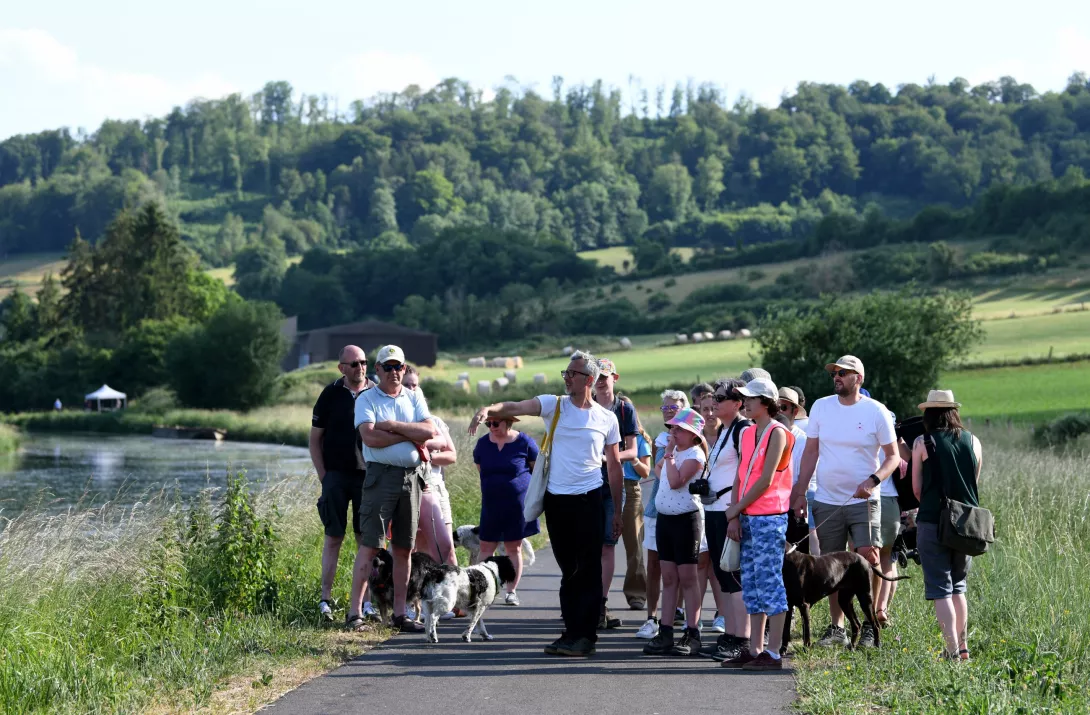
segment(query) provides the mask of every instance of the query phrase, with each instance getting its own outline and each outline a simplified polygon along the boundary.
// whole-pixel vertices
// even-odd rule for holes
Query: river
[[[253,481],[263,481],[268,477],[301,475],[311,466],[307,449],[298,447],[252,443],[159,439],[148,436],[36,433],[23,434],[22,449],[16,454],[0,458],[0,513],[10,518],[29,505],[37,504],[50,511],[63,510],[80,502],[99,505],[108,500],[125,506],[138,501],[146,494],[164,487],[171,491],[177,488],[183,498],[191,496],[209,484],[222,485],[228,468],[245,470]]]

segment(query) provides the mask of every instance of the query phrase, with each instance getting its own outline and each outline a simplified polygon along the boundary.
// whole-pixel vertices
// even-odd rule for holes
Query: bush
[[[196,407],[238,409],[246,410],[268,403],[273,394],[280,368],[279,364],[286,346],[280,331],[281,314],[274,304],[236,300],[228,303],[209,319],[206,325],[192,328],[182,333],[171,342],[169,365],[170,369],[170,384],[184,405]]]
[[[809,395],[819,396],[829,394],[832,386],[823,366],[842,355],[852,354],[860,358],[866,367],[865,386],[873,396],[899,415],[914,414],[917,405],[930,389],[938,385],[940,372],[951,366],[983,338],[983,330],[971,317],[971,300],[968,294],[943,292],[933,295],[921,295],[905,289],[895,293],[876,293],[860,298],[842,300],[828,296],[821,305],[807,309],[790,308],[773,311],[763,323],[756,340],[762,352],[762,366],[770,372],[777,384],[797,384]]]
[[[1052,447],[1063,446],[1076,440],[1083,435],[1090,433],[1090,413],[1081,413],[1065,415],[1045,424],[1035,426],[1033,432],[1033,442],[1040,447]]]
[[[655,293],[649,297],[647,307],[650,312],[658,312],[670,306],[672,303],[670,296],[665,293],[660,291]]]

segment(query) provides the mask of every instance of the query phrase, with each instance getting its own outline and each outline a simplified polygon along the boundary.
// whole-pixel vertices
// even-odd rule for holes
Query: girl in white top
[[[691,656],[698,655],[700,648],[699,620],[701,594],[699,590],[697,566],[703,526],[699,498],[688,490],[689,482],[703,474],[708,454],[701,434],[704,426],[702,417],[693,409],[681,409],[669,423],[671,432],[660,474],[660,485],[654,501],[657,512],[657,548],[662,577],[662,613],[673,613],[677,605],[680,591],[685,601],[687,628],[675,646],[672,626],[662,623],[658,634],[644,649],[644,654]]]

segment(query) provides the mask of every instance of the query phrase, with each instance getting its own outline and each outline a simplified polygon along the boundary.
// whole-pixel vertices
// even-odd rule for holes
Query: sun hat
[[[748,382],[746,386],[737,389],[743,395],[750,397],[764,397],[775,401],[778,396],[777,386],[770,379],[764,378],[758,378]]]
[[[601,358],[598,360],[599,370],[599,376],[606,375],[620,376],[617,370],[613,361],[607,358]]]
[[[850,355],[844,355],[836,361],[825,366],[826,372],[834,372],[838,369],[846,369],[856,371],[860,376],[864,376],[864,367],[862,361],[857,357]]]
[[[378,353],[376,359],[376,364],[383,364],[390,361],[396,361],[403,364],[406,362],[404,353],[401,348],[395,345],[388,345],[381,348]]]
[[[783,400],[801,409],[801,405],[799,403],[799,398],[796,391],[787,387],[780,387],[778,390],[778,397]]]
[[[510,423],[513,423],[521,421],[516,417],[505,417],[501,418],[497,417],[488,418],[486,417],[484,421],[486,422],[491,420],[506,421]]]
[[[743,382],[748,383],[759,378],[763,378],[771,380],[771,376],[769,372],[759,367],[754,367],[746,370],[741,373],[740,378]]]
[[[919,409],[924,410],[928,408],[960,408],[961,403],[955,401],[954,394],[952,390],[930,390],[928,394],[927,400],[919,405]]]
[[[675,417],[666,422],[667,425],[676,425],[693,433],[698,436],[702,436],[702,432],[704,427],[704,419],[697,411],[690,408],[682,408],[676,413]]]

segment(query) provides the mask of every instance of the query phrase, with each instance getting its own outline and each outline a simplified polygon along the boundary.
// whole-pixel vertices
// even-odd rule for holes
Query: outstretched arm
[[[469,434],[475,434],[480,423],[488,419],[502,419],[510,417],[527,416],[541,416],[541,404],[537,397],[521,401],[497,403],[480,408],[475,414],[469,425]]]

